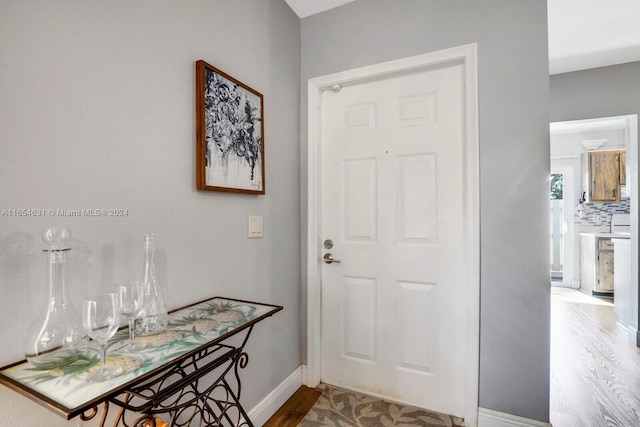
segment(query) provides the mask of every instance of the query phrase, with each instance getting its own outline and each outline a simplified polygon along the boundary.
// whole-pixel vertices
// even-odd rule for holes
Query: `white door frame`
[[[464,407],[465,426],[477,426],[479,373],[480,262],[479,160],[477,48],[476,43],[457,47],[314,78],[308,81],[308,89],[307,226],[306,244],[307,248],[306,270],[307,288],[307,370],[305,384],[311,387],[317,386],[321,379],[321,336],[320,332],[321,318],[321,199],[321,125],[322,101],[321,92],[335,85],[345,86],[359,82],[431,67],[456,61],[464,62],[465,98],[465,180],[467,191],[464,202],[465,216],[465,237],[466,259],[461,262],[469,268],[466,280],[466,301],[462,301],[468,314],[466,325],[465,378]]]

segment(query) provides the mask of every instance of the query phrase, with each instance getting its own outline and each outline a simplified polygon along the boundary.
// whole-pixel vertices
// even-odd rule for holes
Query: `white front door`
[[[468,275],[465,263],[466,189],[464,64],[452,64],[416,71],[411,74],[343,87],[341,91],[325,91],[322,96],[322,196],[321,217],[322,241],[331,240],[334,247],[323,250],[322,255],[329,253],[340,263],[322,263],[321,338],[321,381],[458,416],[464,416],[464,386],[467,310],[465,292]]]

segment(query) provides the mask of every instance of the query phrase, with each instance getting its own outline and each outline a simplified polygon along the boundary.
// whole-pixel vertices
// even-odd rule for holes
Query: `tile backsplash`
[[[614,213],[630,213],[630,198],[622,198],[620,203],[583,203],[586,209],[587,217],[583,218],[578,217],[577,208],[574,215],[574,221],[576,225],[608,226],[610,226],[611,220],[611,215]],[[600,220],[596,221],[598,215]]]

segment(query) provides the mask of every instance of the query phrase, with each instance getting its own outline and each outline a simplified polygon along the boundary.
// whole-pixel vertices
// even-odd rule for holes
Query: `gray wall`
[[[546,2],[523,0],[440,1],[436,0],[360,0],[302,20],[302,86],[305,91],[308,78],[432,51],[477,42],[479,59],[479,80],[481,204],[481,296],[480,403],[482,407],[543,421],[548,421],[549,393],[549,316],[548,181],[549,167],[548,74]],[[303,92],[302,114],[303,165],[306,160],[306,92]],[[304,201],[306,172],[304,166],[301,175]]]
[[[638,78],[640,74],[640,62],[631,63],[561,74],[551,75],[550,80],[550,121],[555,122],[635,114],[640,114],[640,82]]]
[[[640,62],[624,64],[556,75],[552,75],[550,79],[550,121],[555,122],[626,115],[640,115]],[[638,175],[640,164],[639,150],[637,146],[629,147],[628,163],[631,173],[627,178],[631,188],[631,260],[637,260],[640,253],[639,226],[639,189],[640,181]],[[638,289],[639,274],[637,262],[632,262],[631,278],[632,282],[632,298],[635,303],[632,308],[633,327],[637,328],[640,324],[640,293]]]
[[[128,208],[128,216],[119,218],[19,217],[0,216],[0,366],[21,359],[23,334],[44,304],[46,294],[46,262],[39,233],[55,224],[69,226],[75,238],[70,263],[70,285],[76,307],[82,296],[111,288],[115,282],[140,277],[142,265],[142,234],[156,232],[159,276],[171,308],[218,295],[282,304],[286,309],[256,327],[249,344],[250,364],[244,372],[243,401],[250,410],[300,365],[299,322],[300,279],[299,183],[300,21],[283,0],[191,0],[187,3],[169,0],[111,1],[86,0],[0,1],[0,209],[63,209]],[[198,58],[205,60],[264,94],[266,158],[266,196],[256,196],[195,191],[195,63]],[[77,425],[77,421],[67,422],[5,387],[0,387],[1,425]],[[264,215],[264,239],[247,239],[247,215]]]

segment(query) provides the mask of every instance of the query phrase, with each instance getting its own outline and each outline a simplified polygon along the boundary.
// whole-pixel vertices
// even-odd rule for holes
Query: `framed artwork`
[[[198,190],[235,192],[254,194],[265,194],[264,133],[263,106],[263,95],[202,60],[197,60],[196,65],[196,162],[197,174],[196,178]]]

